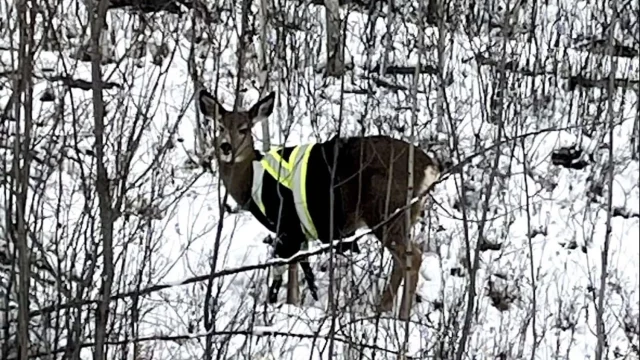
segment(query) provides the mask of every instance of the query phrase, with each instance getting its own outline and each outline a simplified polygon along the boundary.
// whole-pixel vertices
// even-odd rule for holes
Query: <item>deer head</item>
[[[248,111],[227,111],[207,90],[200,90],[198,96],[198,106],[201,112],[208,121],[213,121],[215,131],[214,140],[215,152],[218,156],[219,161],[226,163],[237,163],[242,162],[251,157],[254,151],[254,144],[251,132],[254,125],[268,118],[273,111],[274,107],[275,93],[272,92],[252,106]]]

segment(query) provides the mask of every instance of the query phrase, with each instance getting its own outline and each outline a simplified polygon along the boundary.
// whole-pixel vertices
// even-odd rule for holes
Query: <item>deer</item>
[[[399,208],[410,212],[411,227],[423,216],[426,196],[407,207],[409,168],[408,164],[410,147],[414,146],[413,167],[413,198],[429,191],[450,163],[436,154],[429,153],[408,142],[385,135],[375,135],[344,137],[335,136],[327,141],[286,147],[275,147],[264,155],[255,148],[252,130],[256,124],[267,120],[274,110],[275,92],[271,92],[246,110],[229,111],[204,88],[197,90],[196,103],[207,124],[214,123],[213,152],[217,161],[219,176],[229,194],[241,209],[247,210],[270,231],[276,234],[273,254],[280,258],[292,258],[308,240],[318,240],[325,244],[352,236],[360,229],[369,228],[375,236],[393,256],[393,267],[388,281],[375,307],[379,313],[392,312],[399,287],[405,279],[405,289],[399,312],[399,319],[407,319],[416,293],[423,252],[415,242],[409,243],[409,228],[405,216],[397,216],[389,221],[389,216]],[[318,299],[313,273],[307,259],[299,261],[305,281],[314,299]],[[273,279],[268,292],[268,303],[276,302],[284,271],[283,266],[273,272]],[[342,255],[347,251],[358,252],[358,247],[344,242],[345,246],[335,248]]]

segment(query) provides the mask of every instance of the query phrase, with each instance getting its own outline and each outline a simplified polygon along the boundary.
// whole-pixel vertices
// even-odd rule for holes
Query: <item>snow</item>
[[[350,260],[336,257],[336,284],[329,284],[329,274],[320,270],[329,255],[311,256],[321,299],[313,301],[301,278],[301,306],[284,304],[284,285],[277,305],[264,304],[269,271],[265,268],[219,276],[208,282],[216,241],[219,249],[214,272],[271,263],[268,247],[261,240],[270,233],[247,213],[219,215],[219,202],[225,192],[216,174],[184,166],[196,151],[194,90],[187,64],[192,29],[171,15],[153,16],[154,29],[146,31],[156,44],[166,43],[171,53],[161,66],[155,66],[149,53],[139,69],[134,58],[103,66],[104,76],[126,88],[105,90],[107,119],[117,118],[108,124],[108,172],[113,177],[123,156],[132,156],[125,207],[132,215],[116,221],[114,295],[161,286],[137,300],[140,311],[136,337],[188,336],[180,341],[152,340],[141,342],[154,359],[190,359],[203,357],[205,336],[212,335],[223,358],[282,359],[328,359],[329,335],[335,331],[335,358],[395,358],[406,337],[409,356],[451,358],[460,336],[468,296],[469,270],[465,269],[467,240],[474,249],[481,235],[489,244],[501,244],[501,250],[481,251],[475,291],[477,296],[465,358],[494,359],[505,353],[508,359],[583,359],[595,357],[596,300],[601,276],[601,255],[607,232],[607,149],[598,147],[611,141],[606,128],[609,114],[614,114],[612,206],[637,215],[640,211],[640,164],[631,157],[630,139],[637,121],[637,91],[618,91],[602,109],[595,104],[607,94],[595,88],[582,93],[566,91],[566,80],[552,74],[557,62],[562,76],[576,75],[583,65],[608,75],[611,59],[570,49],[568,40],[586,29],[595,4],[565,0],[539,7],[539,46],[532,46],[519,37],[505,42],[507,56],[520,68],[531,68],[536,59],[545,59],[543,76],[509,76],[507,98],[516,101],[503,112],[504,137],[511,138],[464,167],[464,191],[460,174],[448,176],[432,191],[432,205],[423,224],[413,230],[425,251],[418,288],[423,302],[415,304],[409,327],[387,314],[376,320],[373,310],[390,270],[391,257],[366,230],[357,234],[363,252]],[[276,112],[270,119],[271,143],[277,145],[326,140],[334,135],[341,119],[341,135],[359,135],[363,121],[367,134],[386,133],[396,137],[407,136],[412,104],[409,91],[394,92],[371,84],[362,68],[380,63],[385,53],[379,39],[388,24],[380,17],[374,26],[378,35],[375,46],[368,45],[367,16],[348,11],[347,59],[355,66],[342,83],[315,72],[325,64],[323,9],[317,7],[299,8],[291,6],[284,10],[289,21],[306,20],[311,32],[291,31],[287,38],[288,57],[275,63],[269,74],[272,84],[279,87]],[[46,251],[35,251],[71,279],[87,276],[101,250],[96,196],[93,189],[94,158],[91,92],[54,85],[56,98],[66,100],[64,109],[38,99],[48,86],[42,75],[72,73],[75,79],[90,80],[90,63],[75,61],[67,50],[62,54],[40,50],[35,59],[34,116],[44,124],[36,129],[34,151],[50,165],[36,165],[46,176],[41,196],[28,200],[37,210],[28,216],[41,227],[33,235]],[[448,34],[447,66],[454,82],[445,90],[454,122],[437,123],[437,83],[422,75],[418,97],[419,138],[437,136],[450,141],[454,131],[459,141],[455,162],[504,140],[489,115],[492,69],[469,60],[480,50],[501,55],[500,39],[485,32],[475,36],[459,33]],[[631,340],[622,320],[639,317],[640,257],[639,216],[611,218],[608,275],[604,314],[608,348],[637,360],[638,333]],[[230,110],[235,98],[237,34],[224,28],[225,20],[237,25],[225,11],[221,22],[197,29],[205,42],[195,50],[207,56],[196,61],[202,82]],[[416,25],[396,25],[389,62],[403,67],[417,64]],[[551,165],[550,156],[555,148],[574,146],[595,157],[596,164],[579,171]],[[115,58],[122,58],[131,44],[132,17],[121,10],[109,12],[110,25],[116,28]],[[130,330],[131,298],[114,301],[112,314],[123,327],[111,336],[121,341]],[[34,279],[32,311],[56,304],[56,288]],[[616,76],[638,80],[638,57],[616,60]],[[496,309],[488,292],[488,284],[515,295],[507,310]],[[99,298],[100,270],[97,266],[82,300]],[[247,79],[241,107],[246,108],[258,100],[258,89]],[[0,256],[13,250],[2,220],[0,224]],[[135,154],[121,149],[128,137],[141,135],[141,143]],[[13,120],[0,126],[0,140],[13,139],[15,128]],[[409,88],[413,77],[384,75],[381,79]],[[1,71],[8,70],[15,52],[0,50]],[[494,188],[487,189],[496,153],[501,153]],[[461,194],[467,199],[467,224],[455,204]],[[205,329],[205,304],[214,309],[213,329]],[[346,89],[372,88],[372,96],[340,92],[341,85]],[[434,49],[439,30],[427,28],[427,46]],[[0,110],[6,106],[12,85],[0,89]],[[327,305],[336,300],[339,310],[333,326]],[[590,195],[590,186],[599,181],[605,186],[601,195]],[[436,65],[435,52],[430,50],[420,63]],[[159,150],[167,141],[175,145],[158,161]],[[137,214],[151,208],[160,210],[153,219]],[[262,132],[255,127],[256,147],[262,148]],[[488,192],[487,221],[479,232]],[[563,35],[558,47],[549,45],[560,31]],[[1,146],[2,158],[12,159],[11,152]],[[332,285],[338,295],[329,300],[328,288]],[[92,313],[86,330],[89,335],[94,327]],[[1,264],[0,285],[8,278]],[[77,289],[78,280],[68,280],[67,286]],[[320,244],[312,244],[308,252],[318,251]],[[140,117],[148,106],[151,118]],[[268,40],[275,47],[275,30]],[[83,348],[81,358],[92,356]],[[162,28],[175,29],[167,36]],[[205,298],[210,284],[212,297]]]

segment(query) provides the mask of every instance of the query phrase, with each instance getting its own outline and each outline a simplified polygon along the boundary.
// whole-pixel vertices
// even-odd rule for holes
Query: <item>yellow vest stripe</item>
[[[261,163],[265,170],[277,181],[286,187],[291,189],[291,180],[292,174],[291,169],[291,165],[280,156],[277,152],[278,149],[273,149],[265,155],[261,161]]]
[[[311,150],[314,145],[308,145],[304,151],[299,172],[300,174],[300,181],[296,182],[299,186],[299,192],[301,201],[303,216],[300,217],[307,220],[305,226],[304,226],[309,234],[306,234],[312,238],[317,239],[318,237],[317,231],[314,224],[309,212],[307,198],[306,185],[308,162]]]
[[[306,182],[309,156],[314,144],[296,146],[289,157],[289,161],[284,160],[278,153],[279,148],[273,149],[266,154],[260,162],[254,162],[254,178],[252,196],[262,212],[266,215],[262,201],[262,178],[266,170],[274,179],[284,186],[292,191],[296,211],[301,222],[301,227],[306,236],[310,239],[317,239],[318,235],[308,209],[306,187]],[[259,184],[256,180],[256,176],[260,178]]]

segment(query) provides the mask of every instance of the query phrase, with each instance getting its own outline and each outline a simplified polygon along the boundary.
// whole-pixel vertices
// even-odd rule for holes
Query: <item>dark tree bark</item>
[[[332,77],[339,77],[343,75],[345,71],[344,46],[344,37],[342,29],[342,22],[340,16],[340,5],[338,0],[325,0],[326,32],[327,30],[327,52],[326,75]]]
[[[100,232],[103,248],[103,260],[101,295],[96,313],[95,327],[96,331],[95,337],[96,341],[94,353],[94,360],[100,360],[106,359],[105,341],[109,314],[109,304],[114,274],[113,257],[113,242],[114,214],[106,165],[105,146],[105,123],[104,119],[105,111],[104,106],[102,77],[101,70],[101,34],[104,28],[106,13],[108,9],[109,2],[105,0],[99,0],[96,10],[92,1],[88,1],[91,27],[91,65],[93,100],[96,165],[96,181],[95,185],[98,197],[101,227]]]
[[[17,5],[19,35],[18,56],[19,62],[18,66],[22,71],[16,78],[14,112],[16,123],[16,137],[14,142],[13,173],[11,184],[14,207],[9,209],[7,216],[11,225],[9,232],[16,246],[18,255],[18,358],[27,360],[30,346],[29,327],[30,318],[29,314],[30,268],[30,254],[28,221],[26,213],[26,206],[29,193],[29,182],[32,157],[31,151],[32,109],[33,90],[32,85],[32,68],[34,48],[34,35],[35,12],[32,6],[27,5],[27,0],[21,0]],[[24,112],[21,117],[21,108]],[[21,126],[24,118],[24,127]]]

